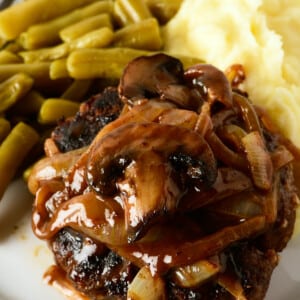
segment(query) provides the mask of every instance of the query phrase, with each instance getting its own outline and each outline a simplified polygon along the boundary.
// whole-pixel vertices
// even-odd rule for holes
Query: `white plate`
[[[43,281],[43,274],[49,265],[53,263],[52,256],[44,242],[40,241],[32,234],[30,222],[31,207],[33,197],[29,195],[23,182],[20,180],[13,183],[6,193],[0,204],[0,300],[63,300],[64,298],[53,288],[46,285]],[[282,254],[280,263],[273,275],[268,295],[266,300],[300,300],[300,235],[296,239],[292,240]]]

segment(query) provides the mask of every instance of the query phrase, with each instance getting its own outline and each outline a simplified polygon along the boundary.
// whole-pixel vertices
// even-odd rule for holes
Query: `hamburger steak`
[[[242,299],[255,300],[264,299],[273,270],[278,263],[278,253],[285,248],[293,232],[297,202],[292,163],[299,155],[291,143],[281,136],[265,111],[253,105],[245,92],[240,88],[245,76],[241,66],[236,65],[223,72],[208,64],[199,64],[184,70],[180,61],[173,57],[162,54],[137,58],[128,64],[117,87],[108,87],[82,104],[76,116],[60,122],[45,145],[47,156],[35,165],[29,180],[29,188],[36,196],[32,220],[34,234],[49,242],[56,264],[47,271],[46,278],[72,298],[70,291],[79,299],[177,299],[219,299]]]

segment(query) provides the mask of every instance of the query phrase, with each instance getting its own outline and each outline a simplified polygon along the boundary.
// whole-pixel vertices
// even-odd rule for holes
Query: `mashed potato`
[[[300,146],[300,19],[300,4],[299,0],[215,0],[184,0],[179,12],[164,28],[165,42],[165,47],[168,51],[179,54],[193,55],[217,66],[222,70],[234,63],[240,63],[244,66],[247,77],[244,87],[248,92],[253,102],[266,107],[285,135],[291,139],[296,145]]]

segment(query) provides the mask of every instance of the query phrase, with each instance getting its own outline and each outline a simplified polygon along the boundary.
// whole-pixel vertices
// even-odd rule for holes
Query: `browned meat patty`
[[[60,151],[65,152],[83,147],[89,145],[99,131],[107,124],[114,120],[118,117],[123,106],[123,104],[120,99],[116,88],[111,87],[104,90],[103,92],[92,97],[81,106],[80,112],[77,113],[75,117],[67,120],[61,120],[53,132],[52,137]]]
[[[65,277],[77,290],[93,299],[99,299],[103,296],[112,297],[106,299],[125,299],[129,286],[141,267],[142,262],[131,254],[144,250],[147,255],[152,252],[159,256],[143,239],[151,229],[158,225],[164,236],[157,243],[163,253],[173,252],[174,264],[171,268],[165,263],[157,264],[158,274],[164,281],[167,300],[219,300],[236,299],[237,288],[231,288],[231,282],[240,286],[244,297],[249,300],[261,300],[265,297],[273,270],[278,263],[278,253],[284,249],[292,234],[295,220],[296,193],[290,150],[279,133],[270,124],[267,115],[252,105],[246,94],[234,87],[234,91],[222,72],[209,65],[201,65],[190,68],[184,72],[181,63],[176,59],[163,55],[157,55],[150,58],[139,58],[130,64],[125,71],[118,88],[108,88],[84,102],[75,117],[60,122],[52,134],[52,138],[62,153],[93,144],[87,158],[83,155],[82,161],[89,172],[86,179],[80,179],[80,187],[72,188],[72,177],[67,177],[65,189],[52,194],[44,202],[48,215],[45,222],[55,217],[57,206],[83,193],[94,193],[103,197],[115,197],[119,203],[129,191],[124,189],[117,198],[116,190],[135,180],[135,162],[143,163],[143,155],[135,157],[136,148],[149,149],[153,159],[159,161],[158,165],[168,165],[167,169],[160,168],[161,172],[167,172],[179,194],[176,205],[170,203],[149,213],[138,226],[128,229],[128,246],[117,245],[97,239],[85,224],[83,230],[70,222],[60,228],[48,239],[58,267],[63,271]],[[228,228],[238,228],[241,224],[262,215],[266,217],[265,225],[247,234],[245,229],[233,235],[232,240],[223,246],[210,245],[206,252],[217,259],[222,269],[216,275],[194,286],[186,287],[174,277],[174,270],[182,265],[183,258],[189,254],[176,252],[177,238],[192,244],[197,238],[214,237]],[[108,165],[94,167],[92,156],[98,157],[98,148],[109,156],[114,144],[129,150],[124,154],[120,150]],[[164,142],[171,149],[162,162],[160,141],[156,131],[166,136]],[[264,157],[265,169],[261,179],[256,176],[257,155]],[[100,138],[98,134],[107,124],[112,124],[112,132],[131,133],[121,139],[118,134],[112,135],[109,131]],[[260,152],[249,158],[251,148],[244,137],[255,136],[256,148]],[[157,138],[155,151],[145,142],[139,142],[139,132],[146,137]],[[194,153],[195,143],[204,149],[200,160]],[[70,173],[74,176],[82,171],[81,160]],[[249,209],[235,207],[241,199],[249,204]],[[55,178],[52,185],[61,187],[65,184],[59,179]],[[204,138],[200,143],[194,133],[197,129]],[[145,167],[139,174],[143,178],[148,171]],[[182,140],[194,141],[187,147]],[[126,211],[128,203],[124,201],[121,206]],[[139,76],[141,70],[150,76]],[[228,235],[223,235],[221,245]],[[262,199],[271,205],[261,203]],[[234,230],[227,232],[229,237]],[[192,263],[198,260],[191,257]],[[235,236],[246,234],[240,238]],[[150,192],[156,192],[154,187]]]

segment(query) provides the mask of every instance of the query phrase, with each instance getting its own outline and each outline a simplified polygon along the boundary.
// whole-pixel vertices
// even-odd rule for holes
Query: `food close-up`
[[[82,0],[64,1],[29,0],[10,3],[3,1],[0,13],[0,169],[1,173],[0,254],[3,270],[0,280],[0,300],[50,299],[102,300],[201,300],[297,300],[300,296],[299,253],[300,124],[300,94],[298,44],[300,37],[299,4],[295,1],[288,6],[284,1],[232,1],[184,0],[168,1],[146,0]]]

